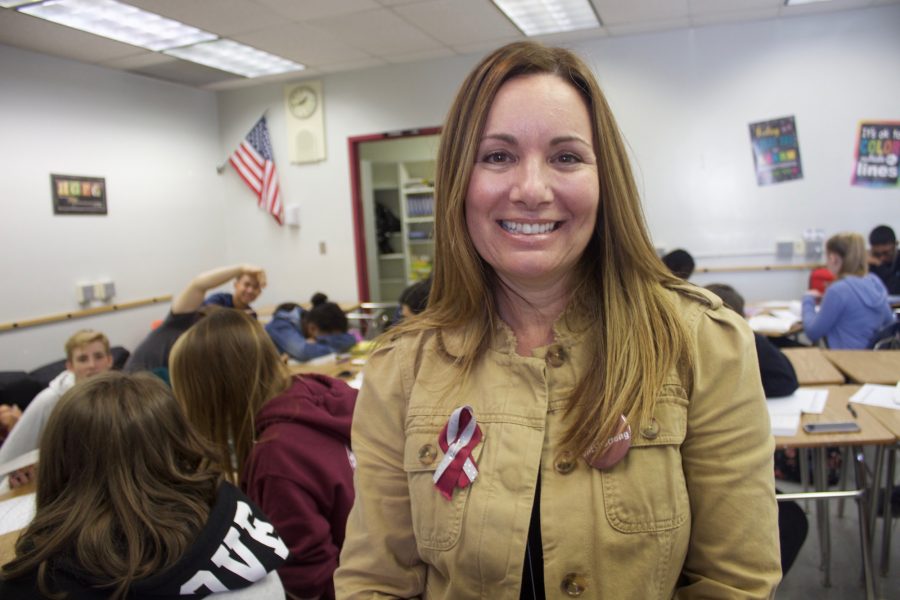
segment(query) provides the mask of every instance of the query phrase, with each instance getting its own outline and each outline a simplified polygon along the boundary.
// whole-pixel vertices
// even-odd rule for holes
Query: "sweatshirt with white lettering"
[[[244,494],[231,484],[222,483],[207,522],[194,542],[174,565],[164,571],[133,583],[127,597],[134,600],[153,600],[203,598],[219,600],[282,599],[286,596],[275,569],[284,563],[289,551],[264,514]],[[106,599],[110,589],[97,587],[97,580],[82,569],[69,556],[60,556],[51,561],[51,590],[65,592],[70,599],[87,600]],[[0,582],[0,596],[5,600],[33,599],[44,598],[38,590],[35,572],[26,577]]]

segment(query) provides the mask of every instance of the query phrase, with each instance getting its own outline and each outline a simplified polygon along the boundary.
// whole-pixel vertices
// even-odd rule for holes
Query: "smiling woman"
[[[527,42],[508,45],[488,55],[464,81],[447,117],[438,157],[435,190],[435,258],[428,308],[391,329],[368,360],[354,418],[353,447],[357,459],[356,496],[335,581],[338,598],[541,598],[560,595],[611,598],[771,597],[780,575],[772,463],[773,445],[749,327],[715,297],[670,275],[657,257],[648,236],[625,148],[607,103],[588,67],[569,51]]]

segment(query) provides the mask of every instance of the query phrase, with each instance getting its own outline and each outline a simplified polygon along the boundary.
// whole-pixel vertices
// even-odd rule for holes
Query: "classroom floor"
[[[820,568],[819,540],[816,525],[814,504],[810,502],[808,507],[804,506],[809,523],[809,533],[797,560],[780,585],[776,596],[777,600],[852,600],[865,598],[865,589],[862,579],[862,560],[860,552],[858,522],[855,502],[845,502],[843,518],[837,516],[837,501],[830,501],[831,517],[831,587],[823,587],[824,573]],[[880,566],[883,522],[879,516],[876,520],[876,531],[873,547],[873,560],[876,576],[876,598],[883,600],[900,600],[900,518],[893,518],[891,540],[890,567],[887,578],[879,575]],[[779,481],[777,486],[784,491],[801,491],[799,484],[794,488]]]

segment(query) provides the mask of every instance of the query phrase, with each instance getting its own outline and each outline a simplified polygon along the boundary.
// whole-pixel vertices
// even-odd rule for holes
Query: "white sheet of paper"
[[[750,317],[748,320],[750,327],[755,331],[760,331],[784,333],[788,331],[799,320],[795,318],[782,318],[771,315],[762,314]]]
[[[0,478],[16,470],[32,465],[37,464],[39,460],[39,450],[35,449],[10,460],[0,465]]]
[[[900,410],[900,391],[897,386],[870,384],[864,384],[860,390],[850,397],[850,402],[855,403]]]
[[[801,418],[799,414],[794,415],[788,414],[770,414],[771,427],[773,436],[779,436],[788,437],[796,435],[799,429]]]
[[[35,513],[35,492],[0,502],[0,535],[22,529],[28,525],[34,517]]]
[[[827,401],[828,391],[824,389],[808,388],[800,388],[792,394],[788,396],[767,399],[766,405],[769,411],[770,415],[775,414],[800,415],[801,413],[814,414],[821,414]]]

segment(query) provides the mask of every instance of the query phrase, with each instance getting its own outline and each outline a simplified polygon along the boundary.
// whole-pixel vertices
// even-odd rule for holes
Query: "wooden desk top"
[[[0,565],[5,564],[15,556],[15,545],[21,530],[0,535]],[[37,484],[33,481],[23,486],[6,492],[0,495],[0,501],[2,501],[34,492]]]
[[[754,330],[755,332],[767,337],[779,338],[780,337],[787,337],[797,335],[803,331],[803,323],[799,321],[793,324],[787,331]]]
[[[850,381],[858,383],[865,383],[895,385],[900,379],[900,350],[824,350],[824,356],[841,371],[847,375]]]
[[[859,404],[854,404],[854,408],[857,410],[858,414],[865,412],[871,415],[881,423],[884,427],[895,435],[900,440],[900,410]]]
[[[803,414],[801,421],[801,427],[795,436],[776,436],[775,441],[777,447],[813,447],[859,445],[884,445],[893,444],[897,437],[868,411],[859,410],[860,405],[855,405],[858,417],[854,418],[847,408],[848,401],[851,395],[860,389],[858,385],[842,385],[840,386],[825,386],[829,392],[826,406],[822,414]],[[818,422],[844,422],[853,420],[859,424],[861,431],[854,433],[840,433],[808,434],[801,429],[804,424]]]
[[[787,356],[795,370],[800,385],[828,385],[833,384],[837,385],[845,383],[845,377],[825,356],[821,348],[785,348],[781,350]]]

